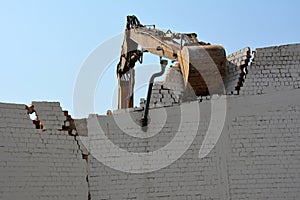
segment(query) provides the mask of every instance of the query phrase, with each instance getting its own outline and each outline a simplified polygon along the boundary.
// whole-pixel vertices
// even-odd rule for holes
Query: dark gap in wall
[[[36,128],[37,129],[43,129],[43,125],[39,119],[38,115],[34,108],[34,105],[25,105],[25,109],[27,110],[27,113],[32,121]]]

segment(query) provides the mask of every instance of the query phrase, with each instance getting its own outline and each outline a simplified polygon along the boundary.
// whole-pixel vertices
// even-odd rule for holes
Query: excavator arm
[[[190,84],[197,96],[202,95],[202,96],[214,93],[221,93],[223,82],[222,83],[216,79],[216,73],[221,74],[221,77],[224,78],[226,58],[225,49],[219,45],[210,45],[209,43],[199,42],[195,33],[189,33],[185,34],[181,33],[173,33],[169,30],[165,32],[155,28],[155,25],[142,25],[139,21],[136,16],[132,16],[127,16],[127,22],[120,59],[117,68],[119,97],[118,108],[128,108],[133,107],[134,70],[135,64],[138,60],[141,64],[142,62],[143,53],[148,52],[158,56],[162,58],[166,58],[171,60],[179,65],[184,78],[184,82],[186,87]]]

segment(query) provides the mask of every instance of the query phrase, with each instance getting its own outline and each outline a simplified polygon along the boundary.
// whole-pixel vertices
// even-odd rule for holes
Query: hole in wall
[[[31,120],[35,120],[37,117],[35,112],[31,114],[29,114],[29,116]]]
[[[34,105],[26,105],[25,108],[27,111],[27,115],[28,113],[29,117],[32,121],[36,128],[37,129],[43,129],[43,125],[40,121],[36,112],[34,108]]]

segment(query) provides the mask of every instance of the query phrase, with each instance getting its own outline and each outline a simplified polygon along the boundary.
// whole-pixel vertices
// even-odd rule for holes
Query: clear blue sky
[[[157,27],[170,29],[179,32],[196,32],[200,40],[218,44],[223,44],[228,54],[248,45],[252,48],[300,42],[300,17],[299,12],[300,4],[297,0],[275,1],[261,1],[257,0],[249,1],[213,1],[209,0],[203,1],[198,0],[182,1],[143,1],[123,0],[118,1],[74,0],[70,1],[50,0],[25,1],[21,0],[2,0],[0,4],[0,65],[1,69],[0,78],[1,89],[0,102],[12,102],[29,104],[32,100],[60,101],[63,107],[73,113],[72,103],[74,85],[82,64],[92,51],[100,44],[115,35],[123,32],[125,25],[125,19],[128,14],[135,14],[143,24],[156,24]],[[107,104],[108,100],[103,97],[107,91],[100,93],[95,112],[101,113],[110,108],[111,102]],[[111,80],[116,80],[114,68],[111,72]],[[115,81],[109,81],[107,84],[115,84]]]

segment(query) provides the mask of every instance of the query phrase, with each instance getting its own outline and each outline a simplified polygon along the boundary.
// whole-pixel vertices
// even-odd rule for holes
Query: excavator
[[[147,118],[152,89],[154,78],[163,74],[168,61],[166,59],[171,60],[174,65],[179,68],[183,78],[185,88],[191,88],[196,96],[205,96],[215,94],[221,94],[225,91],[223,82],[225,74],[226,56],[225,50],[222,45],[212,45],[209,43],[198,41],[196,33],[175,33],[170,30],[164,31],[158,29],[153,25],[142,25],[135,15],[127,16],[127,22],[122,46],[120,59],[117,66],[118,88],[118,109],[133,108],[135,74],[134,67],[137,62],[143,63],[143,54],[147,52],[159,56],[162,69],[161,72],[153,74],[149,82],[146,104],[143,120],[143,125],[147,124]]]

